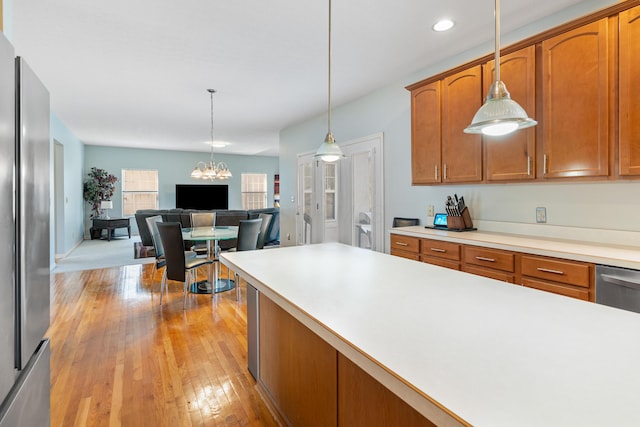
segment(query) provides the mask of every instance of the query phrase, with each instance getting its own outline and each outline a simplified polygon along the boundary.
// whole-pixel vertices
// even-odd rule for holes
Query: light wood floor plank
[[[236,302],[234,291],[213,295],[187,295],[187,310],[182,310],[182,285],[172,281],[160,307],[159,302],[159,272],[155,284],[151,285],[152,266],[148,264],[106,269],[52,274],[52,289],[51,326],[48,333],[51,343],[51,426],[168,426],[278,426],[263,402],[247,369],[246,318],[246,296],[243,288],[241,302]]]

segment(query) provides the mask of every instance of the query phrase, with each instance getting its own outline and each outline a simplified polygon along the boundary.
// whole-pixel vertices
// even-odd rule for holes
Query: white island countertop
[[[440,425],[508,426],[640,426],[640,314],[599,305],[388,255],[339,244],[318,244],[306,246],[221,254],[221,260],[275,302],[431,420]]]
[[[433,229],[422,226],[410,226],[389,229],[390,233],[422,238],[426,238],[513,251],[601,264],[640,270],[640,246],[617,245],[588,242],[502,233],[478,231],[471,231],[459,232]]]

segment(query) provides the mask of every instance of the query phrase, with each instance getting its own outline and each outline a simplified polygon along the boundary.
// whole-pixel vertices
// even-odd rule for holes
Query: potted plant
[[[84,181],[83,192],[84,200],[88,202],[92,208],[92,213],[90,218],[94,218],[100,216],[100,205],[102,201],[107,201],[111,199],[115,191],[115,184],[118,180],[117,177],[100,168],[92,167],[88,175],[88,179]]]

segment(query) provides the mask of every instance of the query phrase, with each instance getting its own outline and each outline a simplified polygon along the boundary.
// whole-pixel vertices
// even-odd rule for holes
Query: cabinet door
[[[464,133],[464,129],[470,124],[473,117],[482,104],[481,100],[482,86],[481,66],[478,65],[443,79],[442,92],[442,153],[443,171],[442,182],[446,183],[459,182],[477,182],[482,180],[482,144],[480,135]]]
[[[595,176],[607,176],[609,160],[608,87],[608,75],[609,55],[607,31],[608,23],[606,18],[549,39],[542,42],[543,130],[543,174],[544,178]]]
[[[485,149],[485,176],[488,181],[521,180],[535,179],[535,146],[536,126],[501,137],[483,137]],[[535,96],[535,45],[501,57],[500,62],[501,79],[506,85],[512,99],[522,106],[530,117],[535,118],[536,101]],[[495,60],[483,65],[483,95],[485,99],[491,85],[495,79]]]
[[[441,182],[441,111],[440,90],[441,82],[437,81],[423,87],[411,91],[412,104],[412,184],[429,184]]]
[[[620,111],[619,140],[619,174],[623,176],[634,175],[640,175],[640,81],[638,77],[640,73],[640,5],[619,14],[619,107]]]

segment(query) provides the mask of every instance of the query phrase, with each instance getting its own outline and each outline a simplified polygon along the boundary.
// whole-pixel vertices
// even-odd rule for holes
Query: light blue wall
[[[50,243],[51,265],[53,265],[55,254],[55,241],[54,200],[55,196],[53,175],[54,167],[53,144],[57,142],[63,146],[64,154],[64,184],[64,248],[60,251],[60,255],[66,254],[83,239],[83,211],[82,184],[84,149],[84,145],[66,126],[55,114],[51,113],[50,123],[52,148],[51,153],[51,210]]]
[[[118,177],[119,181],[116,185],[116,192],[113,199],[113,210],[108,214],[113,217],[122,215],[122,198],[121,185],[122,169],[139,169],[158,170],[159,184],[159,208],[164,209],[175,208],[175,184],[186,184],[203,183],[203,181],[191,179],[189,175],[198,161],[206,161],[210,158],[208,153],[174,151],[108,147],[87,145],[85,149],[83,182],[86,177],[86,173],[93,167],[101,168]],[[229,209],[242,209],[241,194],[241,173],[267,173],[268,195],[268,207],[273,205],[274,175],[279,173],[279,157],[232,155],[215,154],[215,162],[226,162],[233,175],[228,181],[217,181],[213,183],[229,184]],[[90,207],[85,202],[85,235],[88,235]],[[132,219],[132,230],[137,233],[137,227]]]
[[[487,43],[402,79],[393,84],[332,110],[332,129],[338,143],[380,132],[384,133],[385,227],[389,229],[393,216],[418,217],[425,221],[427,206],[434,205],[437,211],[443,211],[446,196],[455,193],[465,196],[474,220],[493,221],[506,225],[512,223],[535,224],[535,206],[547,207],[548,222],[545,226],[604,228],[627,231],[640,231],[640,215],[616,215],[616,221],[605,221],[614,212],[640,212],[640,182],[590,183],[567,184],[563,183],[510,184],[503,185],[411,186],[411,128],[410,95],[405,86],[490,53],[492,49],[491,43]],[[283,245],[295,244],[296,154],[315,151],[326,134],[326,114],[282,130],[280,134],[281,212],[281,233]],[[617,2],[600,0],[582,2],[553,16],[504,36],[505,46]]]
[[[5,36],[6,36],[8,40],[12,41],[13,29],[13,0],[1,0],[2,6],[3,24],[2,22],[3,28],[3,32]]]

